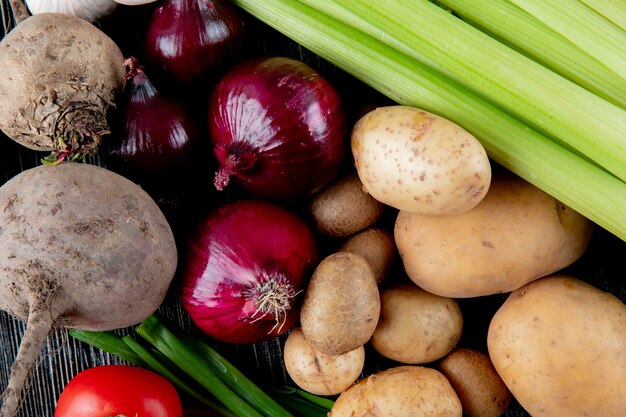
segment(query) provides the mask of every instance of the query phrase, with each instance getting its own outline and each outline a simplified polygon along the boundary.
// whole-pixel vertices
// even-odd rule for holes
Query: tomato
[[[170,382],[156,373],[140,368],[122,365],[108,365],[90,368],[79,373],[67,384],[59,398],[55,412],[54,417],[103,417],[112,416],[141,417],[182,417],[182,405],[177,392]]]

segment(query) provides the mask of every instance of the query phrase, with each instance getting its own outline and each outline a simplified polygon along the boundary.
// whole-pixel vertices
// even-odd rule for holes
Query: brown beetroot
[[[54,158],[65,159],[91,151],[99,143],[100,137],[109,131],[108,116],[125,84],[122,52],[110,38],[89,22],[77,17],[54,13],[42,13],[27,18],[18,24],[0,43],[0,129],[13,140],[31,149],[58,151]]]
[[[27,327],[4,394],[0,416],[13,417],[18,409],[20,391],[52,326],[60,326],[90,330],[109,330],[130,326],[140,322],[154,312],[164,299],[177,265],[177,251],[170,227],[155,202],[138,186],[117,174],[97,166],[77,163],[65,163],[54,166],[42,166],[22,172],[0,188],[0,308],[27,322]]]

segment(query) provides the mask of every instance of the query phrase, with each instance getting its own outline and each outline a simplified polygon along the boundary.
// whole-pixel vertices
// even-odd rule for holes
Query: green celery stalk
[[[626,111],[553,72],[529,58],[506,46],[426,0],[379,0],[375,2],[368,0],[307,0],[306,3],[368,34],[387,45],[415,59],[497,105],[532,127],[602,167],[624,181],[626,176]]]
[[[626,66],[624,60],[626,56],[626,33],[620,28],[608,23],[604,17],[588,7],[579,0],[509,0],[514,4],[536,17],[553,29],[608,66],[613,68],[621,77],[626,79]]]
[[[610,21],[623,30],[626,30],[626,2],[623,0],[582,0],[587,6],[603,16]]]
[[[398,103],[422,108],[447,118],[463,127],[480,140],[492,159],[550,194],[626,241],[626,184],[594,165],[557,144],[500,109],[417,61],[350,26],[342,23],[296,0],[232,0],[237,5],[308,49],[376,89]]]
[[[624,109],[626,105],[626,81],[609,68],[593,58],[571,42],[523,10],[506,0],[438,0],[438,4],[448,7],[474,26],[507,44],[581,86]]]

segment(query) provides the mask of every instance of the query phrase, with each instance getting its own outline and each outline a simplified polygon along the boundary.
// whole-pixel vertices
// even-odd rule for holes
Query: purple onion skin
[[[211,337],[228,343],[249,344],[272,339],[286,332],[295,322],[299,316],[296,298],[319,259],[315,237],[306,223],[293,213],[282,207],[269,202],[257,200],[241,200],[223,205],[207,215],[199,224],[195,232],[188,240],[187,251],[182,261],[181,301],[184,307],[196,325]],[[279,283],[289,296],[283,299],[289,304],[285,309],[285,314],[279,317],[269,313],[255,315],[259,293],[254,291],[256,284]]]
[[[271,200],[297,198],[308,195],[318,190],[336,176],[345,157],[347,148],[347,118],[340,95],[330,83],[311,67],[297,60],[281,57],[270,57],[244,61],[230,70],[219,82],[212,93],[209,108],[209,132],[215,155],[221,167],[216,176],[215,185],[218,189],[224,188],[231,179],[238,185],[255,195]]]
[[[129,100],[124,108],[120,141],[112,141],[107,150],[107,157],[125,171],[129,171],[135,175],[144,178],[168,175],[191,160],[199,140],[196,127],[184,108],[174,100],[164,96],[159,93],[143,71],[139,70],[135,76],[128,76],[131,80],[131,88]]]
[[[146,53],[151,67],[168,75],[179,84],[186,85],[205,79],[231,62],[244,48],[244,23],[237,10],[225,0],[164,0],[153,15],[148,28],[146,40]]]

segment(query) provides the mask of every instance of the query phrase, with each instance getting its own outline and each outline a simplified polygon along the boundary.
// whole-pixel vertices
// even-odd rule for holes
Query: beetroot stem
[[[46,339],[53,325],[54,320],[48,307],[45,301],[41,300],[34,300],[30,305],[29,310],[29,314],[24,335],[21,342],[16,358],[12,366],[8,384],[3,395],[3,402],[0,412],[0,417],[14,417],[17,413],[20,403],[21,393],[25,384],[30,371],[33,367],[39,353],[42,349]]]

